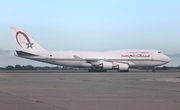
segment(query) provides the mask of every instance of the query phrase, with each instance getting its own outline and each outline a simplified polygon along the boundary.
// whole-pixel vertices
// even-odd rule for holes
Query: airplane
[[[122,50],[102,51],[49,51],[45,49],[21,29],[17,27],[10,27],[11,30],[19,49],[14,52],[15,56],[24,58],[37,61],[43,62],[56,65],[63,66],[78,68],[88,68],[89,73],[90,72],[105,72],[108,70],[116,70],[119,72],[129,72],[129,68],[134,67],[154,67],[151,72],[155,72],[157,66],[163,65],[167,63],[171,60],[170,58],[159,51],[157,50],[139,50],[135,49],[129,50]]]

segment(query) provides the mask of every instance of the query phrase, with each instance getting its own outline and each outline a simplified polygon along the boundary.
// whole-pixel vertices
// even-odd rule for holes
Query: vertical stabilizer
[[[10,27],[10,28],[12,32],[14,37],[19,49],[23,51],[45,51],[45,49],[34,40],[21,29],[17,27]]]

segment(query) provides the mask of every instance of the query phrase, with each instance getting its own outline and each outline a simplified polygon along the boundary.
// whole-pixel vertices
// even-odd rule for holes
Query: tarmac
[[[0,71],[0,110],[180,110],[180,71],[158,71],[153,73],[144,71],[135,71],[125,72],[119,73],[114,71],[110,71],[106,73],[89,73],[84,70],[80,71],[74,70],[69,71]]]

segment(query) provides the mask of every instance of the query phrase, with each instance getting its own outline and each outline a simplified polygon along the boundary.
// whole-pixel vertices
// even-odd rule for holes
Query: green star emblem
[[[31,46],[35,43],[28,42],[27,44],[26,42],[27,48],[27,49],[30,48],[34,48]]]

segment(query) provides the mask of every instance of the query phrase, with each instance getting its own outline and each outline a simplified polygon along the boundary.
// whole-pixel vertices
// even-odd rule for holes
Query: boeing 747
[[[171,59],[159,51],[157,50],[135,50],[137,49],[131,50],[123,50],[105,51],[101,52],[89,51],[49,51],[45,49],[40,45],[21,29],[17,27],[11,27],[12,32],[19,49],[20,50],[16,50],[14,54],[19,57],[38,61],[56,65],[72,67],[79,68],[89,68],[89,72],[94,72],[110,70],[116,69],[119,72],[125,71],[128,72],[130,67],[148,67],[152,66],[155,67],[166,64],[166,63],[170,62]],[[154,72],[155,70],[156,69],[151,70]]]

